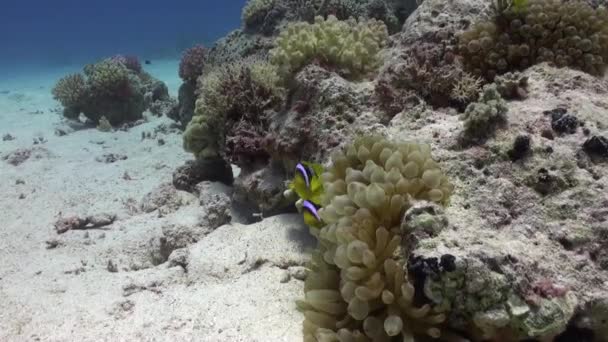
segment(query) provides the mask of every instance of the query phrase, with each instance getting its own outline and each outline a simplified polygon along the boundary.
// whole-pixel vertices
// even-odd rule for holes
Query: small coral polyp
[[[522,69],[541,62],[548,62],[560,67],[570,67],[596,75],[603,74],[608,58],[608,10],[601,8],[595,9],[581,1],[562,2],[557,0],[529,0],[525,6],[499,9],[493,21],[480,23],[460,36],[459,50],[469,68],[476,73],[492,79],[497,75],[513,70]]]
[[[325,192],[322,198],[321,216],[326,225],[319,229],[311,228],[311,232],[319,239],[319,246],[309,266],[310,271],[305,283],[305,299],[297,303],[305,317],[304,326],[305,341],[388,341],[395,338],[406,341],[422,336],[437,338],[442,335],[437,326],[445,320],[445,315],[435,311],[427,304],[418,307],[414,302],[414,289],[404,270],[404,262],[409,254],[402,246],[401,222],[404,213],[417,200],[428,200],[445,205],[454,189],[431,156],[430,145],[410,143],[394,143],[379,137],[363,137],[333,156],[331,167],[322,176]]]
[[[331,14],[326,20],[320,16],[316,16],[314,24],[303,22],[289,24],[280,34],[276,41],[276,48],[270,51],[271,61],[278,66],[286,73],[294,72],[317,59],[321,63],[339,69],[345,73],[357,76],[375,69],[379,65],[378,53],[386,44],[388,40],[388,33],[386,25],[382,22],[374,19],[359,21],[352,19],[341,21]]]

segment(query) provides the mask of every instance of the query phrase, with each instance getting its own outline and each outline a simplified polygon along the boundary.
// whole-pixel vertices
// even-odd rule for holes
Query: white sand
[[[68,68],[40,74],[0,80],[0,97],[0,137],[9,133],[16,139],[0,143],[0,341],[301,341],[301,315],[296,311],[294,301],[302,295],[302,282],[287,275],[300,272],[311,242],[297,216],[289,215],[278,216],[250,226],[235,224],[222,226],[189,248],[190,263],[187,269],[163,265],[135,271],[149,262],[150,240],[158,239],[164,226],[175,224],[198,225],[197,216],[204,215],[197,200],[188,194],[181,194],[192,202],[164,217],[158,213],[133,213],[132,208],[145,194],[164,182],[170,182],[173,170],[191,157],[181,148],[181,135],[173,133],[159,135],[166,143],[161,146],[153,139],[140,140],[142,132],[150,132],[162,123],[170,124],[167,118],[155,118],[126,132],[103,133],[93,129],[74,131],[65,136],[54,135],[55,128],[66,127],[49,92],[59,76],[79,68]],[[118,214],[118,220],[104,229],[71,231],[58,235],[52,227],[59,215],[104,213]],[[175,96],[179,83],[176,61],[158,61],[145,68],[166,83]],[[18,166],[11,165],[1,158],[20,148],[35,148],[30,158]],[[98,162],[95,158],[109,153],[124,155],[127,159],[109,163]],[[110,272],[107,267],[110,260],[117,265],[118,273]],[[46,241],[56,240],[60,246],[48,250]],[[41,138],[43,142],[33,146],[33,140]]]

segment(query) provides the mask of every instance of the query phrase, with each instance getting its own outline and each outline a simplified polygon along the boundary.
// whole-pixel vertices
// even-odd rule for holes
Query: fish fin
[[[315,176],[319,178],[320,178],[324,171],[324,168],[322,164],[309,162],[303,162],[303,164],[313,171],[314,175]]]
[[[307,187],[305,179],[300,174],[296,174],[294,177],[293,181],[291,182],[289,187],[301,198],[306,199],[306,197],[309,197],[310,190]]]
[[[305,224],[309,226],[310,227],[318,228],[323,226],[323,225],[322,221],[320,221],[311,213],[305,210],[302,213]]]

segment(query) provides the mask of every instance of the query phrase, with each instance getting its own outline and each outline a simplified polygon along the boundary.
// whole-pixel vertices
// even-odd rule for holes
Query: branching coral
[[[461,118],[464,122],[464,134],[467,139],[473,139],[484,138],[488,135],[494,132],[495,128],[500,124],[506,122],[506,116],[508,109],[505,101],[501,96],[497,89],[496,85],[492,84],[484,87],[480,100],[477,102],[469,104]]]
[[[244,7],[242,11],[242,20],[246,27],[254,26],[262,22],[270,10],[275,6],[276,0],[249,0]]]
[[[93,93],[106,96],[127,97],[130,95],[128,68],[121,63],[109,59],[93,65],[89,71],[88,78],[88,83]]]
[[[165,85],[142,70],[140,65],[135,57],[127,57],[118,55],[93,64],[86,65],[83,69],[84,75],[79,74],[69,75],[59,80],[52,91],[53,95],[64,107],[64,116],[70,119],[76,119],[82,113],[93,123],[98,124],[100,119],[104,116],[111,125],[116,126],[126,122],[133,121],[141,118],[143,111],[155,101],[168,101],[168,91]],[[144,95],[149,95],[147,103]]]
[[[459,47],[460,53],[470,69],[477,74],[492,79],[498,74],[517,69],[522,69],[540,62],[549,62],[559,67],[571,67],[593,74],[602,74],[608,60],[608,11],[604,8],[594,9],[582,1],[563,2],[556,0],[528,0],[524,6],[509,6],[513,1],[500,0],[495,18],[488,22],[479,23],[460,36]]]
[[[497,89],[503,98],[508,99],[523,99],[527,97],[528,89],[528,77],[520,75],[519,73],[513,73],[509,72],[495,78],[493,82],[497,85]]]
[[[468,103],[477,99],[477,97],[481,89],[482,82],[480,78],[465,72],[456,82],[453,87],[451,92],[450,97],[455,100],[462,103]]]
[[[359,75],[375,69],[379,65],[378,54],[387,41],[389,35],[385,24],[374,19],[366,21],[357,21],[353,19],[341,21],[331,14],[326,20],[319,16],[315,17],[315,23],[311,24],[303,22],[293,23],[283,30],[276,41],[276,47],[270,51],[271,59],[273,63],[280,67],[283,72],[290,73],[295,71],[317,59],[321,64],[335,67],[344,73],[354,75]]]
[[[202,74],[205,64],[207,51],[202,45],[197,45],[188,49],[184,52],[180,61],[179,70],[179,75],[181,79],[185,82],[196,82],[197,78]]]
[[[129,55],[116,55],[112,57],[111,56],[110,60],[123,64],[126,68],[136,73],[140,73],[143,69],[138,57],[137,56]]]
[[[305,284],[305,299],[297,304],[305,314],[304,329],[305,341],[388,341],[392,336],[408,341],[420,336],[440,337],[441,333],[437,327],[445,318],[444,314],[435,312],[429,305],[416,306],[414,302],[414,289],[404,271],[403,263],[409,252],[399,248],[402,237],[400,227],[402,216],[415,200],[424,199],[446,204],[454,188],[430,156],[430,146],[411,143],[393,143],[378,137],[365,137],[357,140],[343,151],[333,155],[331,168],[322,176],[325,193],[322,199],[323,208],[319,213],[326,225],[320,229],[310,228],[319,241],[319,249],[313,257]]]
[[[280,86],[276,68],[264,60],[256,58],[252,58],[215,68],[200,79],[199,90],[200,96],[196,103],[195,115],[186,129],[184,136],[184,148],[199,158],[226,157],[239,165],[247,165],[247,157],[255,158],[266,154],[261,151],[261,143],[268,125],[265,111],[273,108],[282,101],[283,90]]]
[[[70,74],[60,79],[52,90],[53,98],[58,101],[66,108],[78,108],[82,106],[87,89],[86,88],[86,79],[80,74]],[[78,110],[71,110],[70,113],[75,113],[75,116],[79,115]],[[64,113],[68,113],[66,110]]]

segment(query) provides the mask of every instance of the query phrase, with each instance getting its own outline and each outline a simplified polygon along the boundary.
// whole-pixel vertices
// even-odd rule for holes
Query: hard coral
[[[477,77],[465,71],[461,65],[454,57],[453,49],[446,43],[439,43],[419,42],[413,48],[405,53],[395,62],[383,70],[378,79],[376,86],[376,94],[380,104],[387,113],[391,117],[399,111],[395,106],[403,108],[404,99],[409,97],[413,94],[425,99],[428,103],[434,106],[444,106],[452,104],[464,107],[469,103],[475,100],[482,84]]]
[[[128,97],[130,93],[128,73],[127,68],[122,64],[109,59],[93,65],[88,74],[88,82],[91,88],[91,90],[97,94],[118,97]]]
[[[84,66],[84,76],[80,74],[70,75],[60,79],[52,91],[55,99],[59,100],[64,107],[64,117],[75,120],[82,113],[96,125],[104,115],[110,125],[114,126],[140,119],[144,110],[152,105],[158,105],[162,102],[169,101],[168,90],[164,84],[143,71],[140,64],[134,62],[131,57],[117,56]]]
[[[264,155],[261,150],[261,141],[265,135],[268,124],[266,112],[281,103],[283,94],[275,68],[262,59],[253,58],[229,64],[212,70],[200,80],[200,96],[196,103],[195,115],[188,126],[184,135],[184,146],[186,150],[194,153],[198,158],[225,157],[241,166],[245,166],[250,162],[250,158],[256,159]],[[246,132],[245,136],[238,134]]]
[[[60,79],[52,90],[52,92],[54,99],[59,101],[66,109],[73,109],[82,106],[86,92],[86,79],[80,74],[70,74]],[[69,110],[64,112],[68,116],[77,117],[79,113],[78,110]]]
[[[138,57],[133,55],[119,55],[121,54],[113,56],[109,59],[112,61],[117,62],[122,64],[128,69],[135,72],[136,73],[140,73],[143,69]]]
[[[276,0],[248,0],[242,11],[241,17],[244,24],[246,28],[258,25],[264,21],[267,15],[273,8],[275,6]]]
[[[436,326],[446,318],[443,314],[434,312],[429,305],[415,306],[414,301],[414,289],[404,270],[404,262],[409,251],[399,250],[401,239],[400,226],[403,215],[415,200],[426,199],[439,203],[447,203],[453,188],[436,163],[431,159],[429,146],[410,143],[393,143],[379,137],[365,137],[358,140],[333,156],[331,168],[322,176],[325,192],[322,201],[323,209],[319,212],[326,225],[322,229],[311,228],[311,232],[319,239],[319,249],[313,256],[305,286],[305,300],[298,302],[298,307],[305,313],[304,329],[305,341],[316,341],[355,340],[359,341],[386,340],[395,337],[406,341],[422,336],[440,338],[441,332]]]
[[[180,61],[179,70],[179,75],[181,79],[185,82],[196,82],[197,78],[202,74],[206,59],[207,50],[201,45],[197,45],[188,49],[184,52]]]
[[[270,51],[271,59],[274,64],[280,67],[284,73],[289,74],[298,70],[303,66],[316,60],[323,65],[334,67],[345,74],[356,76],[364,74],[376,68],[379,62],[378,53],[387,42],[388,36],[386,25],[374,19],[366,21],[358,21],[352,18],[346,21],[340,21],[335,16],[331,15],[326,19],[317,15],[314,24],[303,22],[289,24],[281,33],[276,41],[276,47]]]
[[[464,137],[472,140],[484,138],[491,134],[499,124],[506,122],[506,116],[508,109],[504,100],[498,91],[496,85],[492,84],[484,87],[480,100],[477,102],[469,104],[461,118],[464,122]]]
[[[497,75],[511,70],[522,69],[541,62],[548,62],[560,67],[567,66],[597,75],[602,74],[608,60],[608,10],[601,8],[595,9],[581,1],[564,2],[556,0],[528,0],[525,6],[507,6],[513,1],[499,1],[500,7],[491,21],[479,23],[460,36],[459,49],[469,69],[475,73],[492,79]]]

